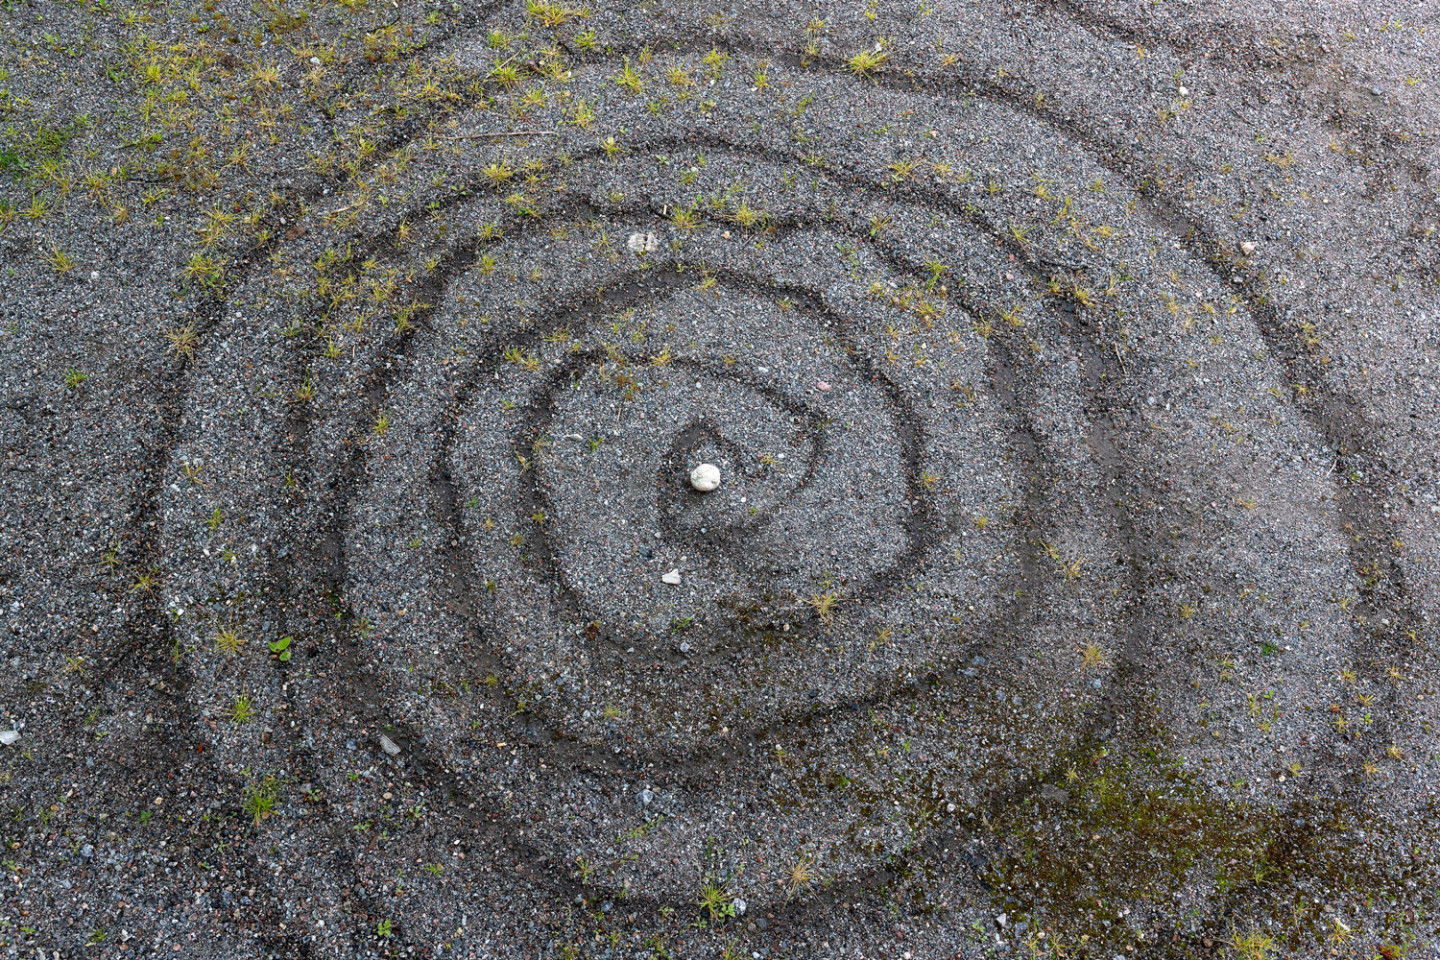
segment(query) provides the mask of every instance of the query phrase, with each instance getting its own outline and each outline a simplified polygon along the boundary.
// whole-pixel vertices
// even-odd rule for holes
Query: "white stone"
[[[679,585],[681,582],[681,575],[678,568],[674,568],[662,575],[662,581],[667,584],[672,585]]]
[[[720,485],[721,475],[719,469],[716,465],[709,463],[701,463],[693,469],[690,475],[690,483],[695,490],[703,493],[715,490]]]
[[[19,732],[14,730],[0,731],[0,745],[10,746],[19,740],[20,736]]]
[[[1245,241],[1240,246],[1243,253],[1248,256],[1253,253],[1256,248],[1255,242]]]
[[[382,733],[379,739],[382,749],[387,755],[396,756],[401,752],[401,748],[386,736]]]
[[[630,252],[639,255],[653,252],[659,249],[659,242],[654,233],[633,233],[628,237],[627,246]]]

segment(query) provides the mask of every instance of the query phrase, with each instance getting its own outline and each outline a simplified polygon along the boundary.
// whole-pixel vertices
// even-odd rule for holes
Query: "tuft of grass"
[[[847,60],[847,66],[858,76],[868,77],[874,74],[888,59],[888,53],[878,49],[866,49],[855,54]]]
[[[491,163],[484,171],[484,177],[493,187],[497,187],[513,178],[515,171],[506,163],[502,161],[497,163]]]
[[[810,596],[809,603],[821,621],[828,625],[833,624],[837,607],[840,600],[839,594],[832,591],[818,592]]]
[[[253,699],[247,695],[237,697],[229,712],[232,723],[239,725],[250,721],[254,716],[254,708]]]
[[[217,649],[224,654],[232,656],[238,653],[245,643],[245,639],[233,628],[226,627],[218,631],[213,639]]]
[[[528,16],[546,27],[555,28],[578,18],[588,17],[589,10],[565,7],[560,4],[541,2],[537,0],[527,0],[526,8]]]
[[[518,67],[507,61],[496,65],[488,74],[486,78],[508,89],[520,81],[520,73]]]
[[[165,336],[169,344],[168,351],[172,356],[185,359],[192,359],[200,338],[194,322],[183,326],[173,327],[165,331]]]
[[[733,896],[723,881],[708,877],[704,884],[698,904],[711,923],[734,917]]]
[[[629,57],[624,57],[621,73],[615,79],[616,84],[632,94],[640,95],[644,86],[643,77],[632,67]]]
[[[697,210],[692,208],[678,208],[672,213],[671,218],[672,223],[676,229],[687,231],[693,230],[699,226],[699,216]]]
[[[279,798],[280,786],[278,778],[270,774],[257,783],[247,784],[242,805],[243,812],[252,818],[255,825],[259,826],[263,820],[273,815]]]
[[[765,212],[751,207],[747,201],[743,200],[730,213],[730,217],[738,226],[749,229],[761,224],[765,221],[767,216]]]
[[[1238,933],[1227,942],[1233,954],[1239,960],[1271,960],[1275,951],[1275,940],[1255,926],[1251,926],[1244,934]]]
[[[182,272],[186,281],[195,283],[209,291],[217,290],[223,280],[225,266],[224,259],[197,252],[190,258]]]
[[[813,857],[807,856],[801,856],[789,871],[785,881],[786,894],[788,898],[793,898],[808,889],[816,880],[818,873],[815,867],[815,861]]]

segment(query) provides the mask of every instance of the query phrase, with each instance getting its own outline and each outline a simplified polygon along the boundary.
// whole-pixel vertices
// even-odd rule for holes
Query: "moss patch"
[[[1434,876],[1434,867],[1402,854],[1400,861],[1384,852],[1395,847],[1385,838],[1359,829],[1364,822],[1346,802],[1301,800],[1282,807],[1214,796],[1186,767],[1149,748],[1122,754],[1091,746],[1059,778],[991,823],[1005,848],[984,873],[1023,939],[1071,955],[1207,956],[1248,929],[1249,918],[1267,918],[1278,950],[1322,951],[1337,942],[1336,920],[1352,914],[1349,905],[1387,905],[1385,929],[1370,931],[1378,943],[1404,943],[1408,930],[1424,912],[1434,883],[1414,883],[1417,872]]]

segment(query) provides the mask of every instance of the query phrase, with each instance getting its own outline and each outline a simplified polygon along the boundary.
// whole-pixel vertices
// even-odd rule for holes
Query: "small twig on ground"
[[[458,140],[529,136],[544,136],[557,135],[559,131],[551,130],[544,130],[540,131],[512,131],[485,133],[480,133],[464,135],[438,136],[434,139],[447,140]]]

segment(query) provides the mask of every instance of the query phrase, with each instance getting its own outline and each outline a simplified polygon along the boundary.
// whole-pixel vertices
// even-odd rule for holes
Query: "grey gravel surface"
[[[947,958],[1012,957],[1420,957],[1440,955],[1436,617],[1440,614],[1440,121],[1436,7],[1428,3],[932,2],[778,5],[331,2],[8,2],[0,4],[0,947],[0,957]],[[722,479],[705,493],[690,478],[704,462]]]

